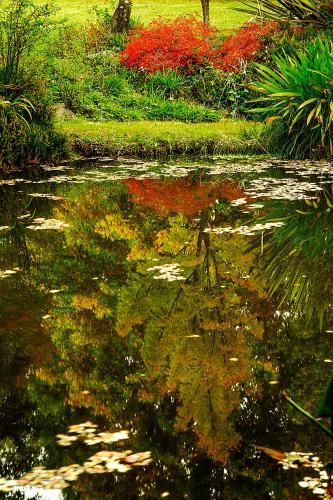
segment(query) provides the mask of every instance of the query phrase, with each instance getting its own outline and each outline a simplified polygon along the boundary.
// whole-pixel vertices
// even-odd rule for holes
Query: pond
[[[333,458],[330,439],[288,404],[281,395],[283,390],[314,415],[333,368],[333,269],[333,168],[332,164],[239,158],[216,158],[204,163],[182,161],[168,164],[106,158],[83,164],[65,163],[56,167],[43,167],[37,173],[0,180],[0,367],[0,457],[0,487],[5,498],[78,499],[182,499],[287,499],[324,497],[321,485],[326,486],[322,463]],[[291,462],[280,464],[257,447],[308,455],[312,468],[299,467]],[[311,489],[306,476],[323,480]]]

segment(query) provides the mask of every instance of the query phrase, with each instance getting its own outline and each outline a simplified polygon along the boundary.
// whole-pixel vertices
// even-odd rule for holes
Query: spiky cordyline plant
[[[325,28],[330,27],[333,23],[333,4],[332,0],[240,0],[241,7],[236,9],[249,14],[262,21],[270,20],[295,22],[302,25],[311,25],[318,28]]]
[[[291,156],[302,158],[303,157],[333,156],[333,43],[330,38],[322,36],[308,42],[294,54],[289,55],[282,51],[280,55],[274,57],[273,62],[274,69],[261,64],[256,64],[256,68],[259,79],[249,87],[261,94],[261,97],[252,101],[263,103],[261,107],[255,108],[252,112],[265,114],[267,123],[280,122],[279,127],[273,127],[273,131],[282,131],[283,148]]]

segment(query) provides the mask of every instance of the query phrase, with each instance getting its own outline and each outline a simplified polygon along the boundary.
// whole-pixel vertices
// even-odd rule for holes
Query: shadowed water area
[[[226,158],[200,164],[175,162],[170,164],[105,159],[90,163],[45,167],[31,177],[11,177],[0,181],[0,477],[16,481],[0,480],[3,498],[80,499],[242,499],[269,499],[324,498],[324,494],[298,485],[305,477],[319,477],[323,462],[333,459],[332,441],[286,403],[281,394],[284,390],[314,415],[333,368],[333,271],[333,164]],[[254,445],[290,452],[303,452],[320,465],[307,468],[278,463],[257,449]]]

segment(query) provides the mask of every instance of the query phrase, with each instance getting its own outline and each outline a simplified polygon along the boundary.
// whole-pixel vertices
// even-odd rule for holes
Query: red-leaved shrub
[[[252,22],[242,26],[238,32],[224,40],[221,45],[216,51],[215,56],[214,66],[226,72],[238,71],[244,62],[256,59],[260,52],[274,34],[278,32],[278,27],[277,23],[271,22],[264,25],[260,25]]]
[[[220,44],[217,35],[217,30],[206,25],[202,22],[193,17],[179,17],[172,21],[155,20],[146,27],[141,27],[131,32],[129,39],[125,48],[120,54],[120,63],[129,69],[143,70],[148,73],[152,73],[169,69],[181,71],[185,73],[192,73],[197,69],[207,64],[226,72],[238,72],[244,62],[257,59],[261,51],[278,31],[277,23],[272,22],[261,25],[250,22],[241,27],[236,33],[231,35]]]
[[[149,73],[168,69],[179,70],[188,73],[192,73],[194,69],[202,65],[211,60],[213,54],[211,40],[217,31],[208,27],[202,22],[193,17],[179,17],[172,21],[168,22],[161,19],[153,21],[146,28],[142,27],[132,32],[125,48],[120,54],[120,63],[129,69],[141,69]]]

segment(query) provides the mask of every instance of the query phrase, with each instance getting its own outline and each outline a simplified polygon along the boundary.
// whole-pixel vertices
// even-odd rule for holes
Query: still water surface
[[[290,499],[324,497],[298,485],[305,475],[318,476],[319,471],[284,468],[253,445],[291,452],[313,452],[323,461],[333,458],[330,440],[287,405],[280,392],[285,391],[314,414],[332,372],[333,216],[333,164],[226,158],[200,164],[182,163],[164,164],[102,159],[91,164],[46,167],[32,176],[0,180],[0,477],[18,479],[36,466],[45,466],[20,483],[6,484],[3,498],[130,499]],[[133,451],[117,458],[116,465],[96,454],[102,450]],[[115,436],[122,429],[130,433]]]

